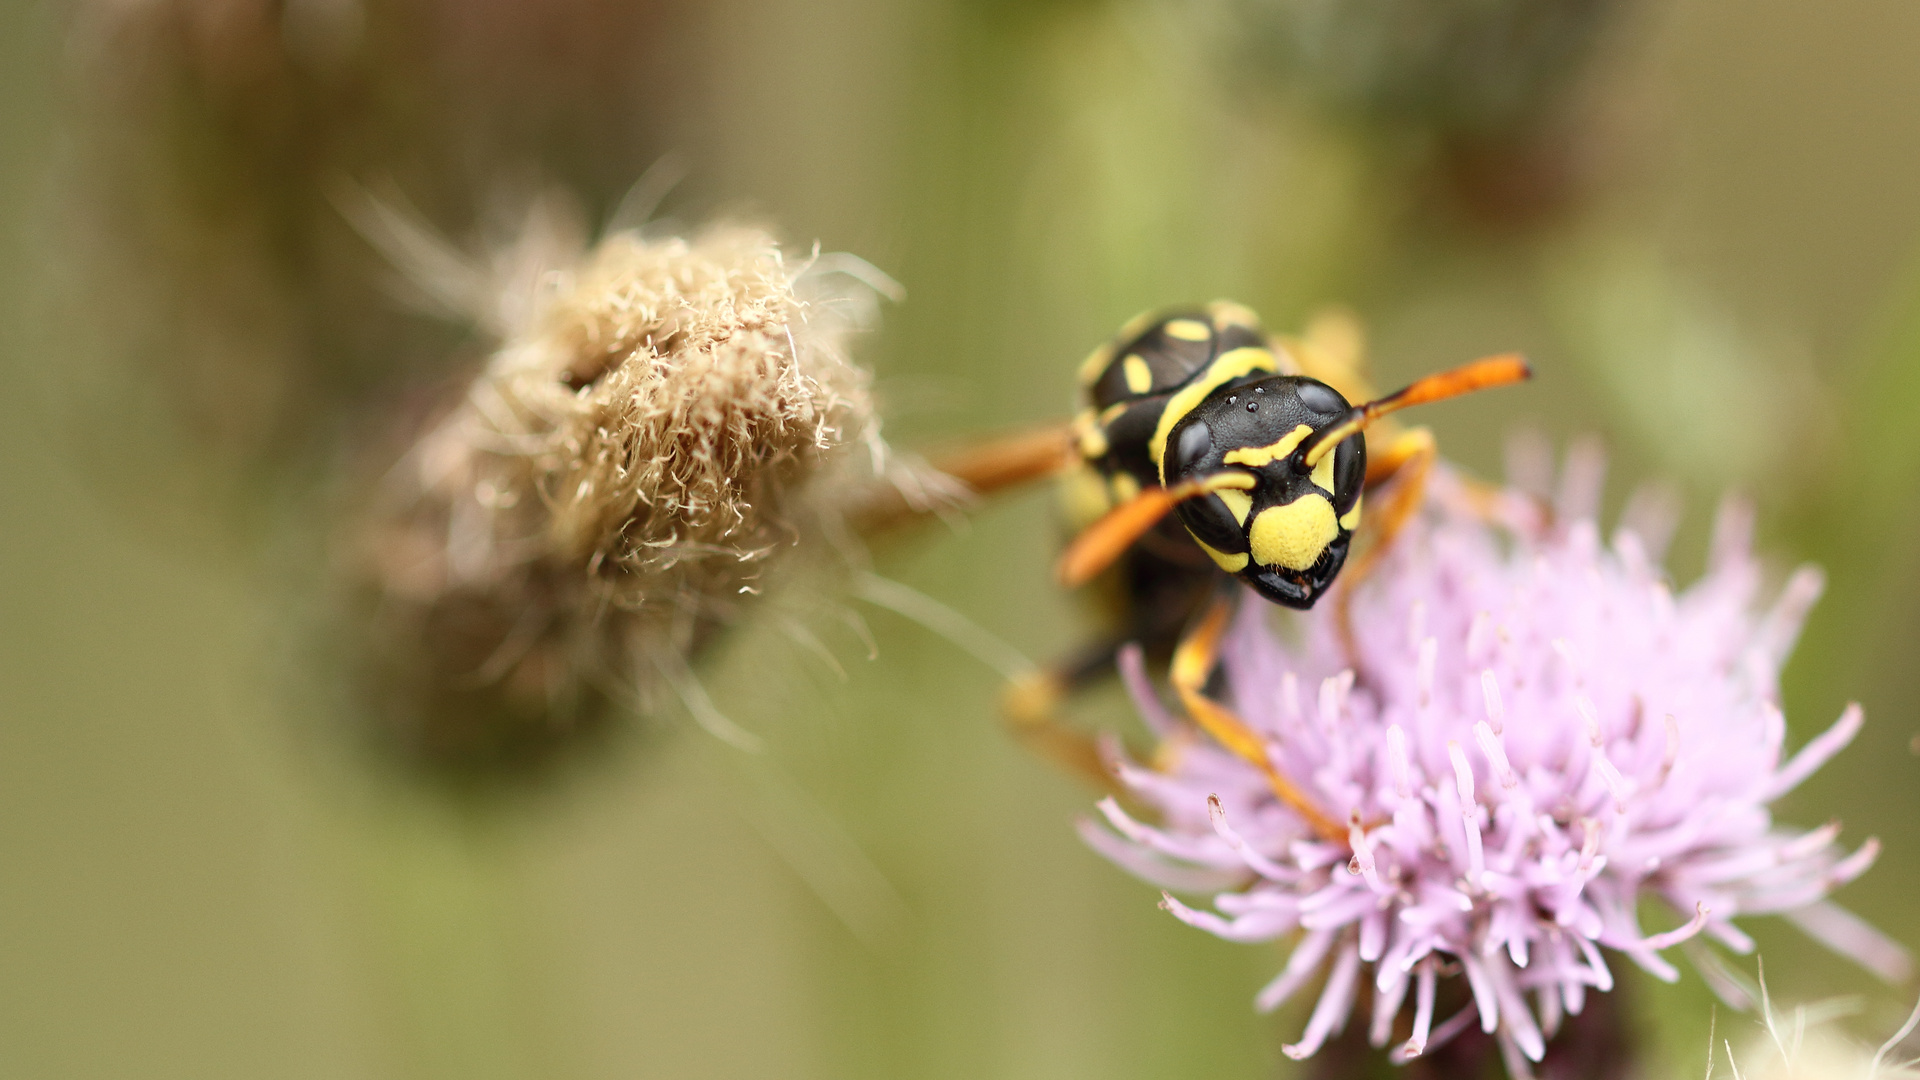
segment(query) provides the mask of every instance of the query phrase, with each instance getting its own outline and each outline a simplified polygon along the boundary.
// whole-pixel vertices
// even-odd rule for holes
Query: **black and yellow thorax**
[[[1079,374],[1087,405],[1073,421],[1079,461],[1064,483],[1068,515],[1079,530],[1147,488],[1205,482],[1206,492],[1180,502],[1166,528],[1141,540],[1164,547],[1169,537],[1186,543],[1275,603],[1310,607],[1337,575],[1358,522],[1365,469],[1364,440],[1357,434],[1329,446],[1310,462],[1314,435],[1347,420],[1352,406],[1329,385],[1301,375],[1293,359],[1267,339],[1252,312],[1236,303],[1217,302],[1206,307],[1142,316],[1086,359]]]

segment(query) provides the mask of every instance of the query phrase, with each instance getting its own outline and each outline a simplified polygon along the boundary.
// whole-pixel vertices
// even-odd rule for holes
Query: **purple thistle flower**
[[[1847,744],[1861,727],[1861,709],[1850,704],[1835,725],[1785,760],[1777,675],[1822,584],[1816,569],[1799,569],[1768,608],[1760,609],[1761,570],[1750,549],[1751,511],[1734,501],[1721,508],[1705,576],[1676,595],[1659,565],[1672,517],[1644,499],[1606,545],[1593,518],[1602,466],[1597,452],[1573,455],[1555,508],[1511,489],[1488,494],[1437,468],[1425,508],[1351,600],[1352,654],[1331,602],[1301,618],[1297,644],[1283,644],[1269,626],[1269,607],[1245,602],[1221,649],[1230,702],[1267,743],[1272,763],[1334,819],[1353,823],[1342,840],[1318,834],[1273,795],[1262,773],[1165,712],[1133,653],[1122,667],[1137,703],[1162,739],[1149,767],[1112,754],[1117,776],[1159,825],[1140,822],[1110,798],[1099,806],[1110,829],[1083,821],[1086,841],[1122,867],[1169,890],[1217,892],[1210,912],[1166,896],[1162,906],[1186,923],[1239,943],[1299,935],[1289,961],[1255,1000],[1270,1011],[1324,970],[1323,990],[1291,1057],[1305,1058],[1346,1025],[1364,978],[1373,983],[1370,1041],[1384,1047],[1402,1013],[1412,1011],[1411,1035],[1393,1051],[1401,1061],[1431,1050],[1472,1023],[1495,1035],[1516,1076],[1591,990],[1612,988],[1608,950],[1671,982],[1679,973],[1661,953],[1683,943],[1706,979],[1734,1005],[1748,1004],[1704,938],[1740,954],[1753,948],[1734,916],[1781,913],[1826,944],[1890,980],[1905,978],[1906,952],[1826,896],[1867,869],[1879,850],[1871,839],[1849,854],[1836,847],[1837,823],[1805,832],[1775,826],[1768,808]],[[1453,1017],[1434,1015],[1437,980],[1463,972],[1472,1001]],[[1659,896],[1675,913],[1671,926],[1642,927],[1635,913],[1644,896]]]

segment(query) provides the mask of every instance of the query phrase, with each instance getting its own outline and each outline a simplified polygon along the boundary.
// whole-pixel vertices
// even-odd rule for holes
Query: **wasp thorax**
[[[1325,384],[1299,376],[1271,376],[1219,389],[1181,418],[1169,432],[1164,478],[1168,485],[1211,478],[1246,486],[1223,487],[1212,494],[1183,502],[1176,513],[1191,535],[1223,569],[1240,576],[1268,599],[1288,606],[1309,608],[1331,582],[1343,564],[1357,519],[1365,466],[1364,438],[1352,435],[1310,467],[1305,461],[1312,435],[1342,421],[1351,410],[1346,399]]]

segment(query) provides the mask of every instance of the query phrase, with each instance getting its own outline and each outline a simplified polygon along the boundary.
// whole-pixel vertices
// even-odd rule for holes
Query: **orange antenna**
[[[1109,566],[1136,541],[1153,527],[1180,502],[1225,489],[1250,490],[1256,486],[1256,478],[1250,473],[1235,471],[1218,473],[1165,488],[1152,487],[1114,508],[1075,537],[1060,558],[1056,569],[1060,581],[1069,587],[1084,584]]]
[[[1306,444],[1302,462],[1308,470],[1315,466],[1342,441],[1364,430],[1380,417],[1411,406],[1443,400],[1480,390],[1519,382],[1531,378],[1531,369],[1521,355],[1509,353],[1486,357],[1446,371],[1427,376],[1394,393],[1351,409],[1346,418],[1314,435]]]

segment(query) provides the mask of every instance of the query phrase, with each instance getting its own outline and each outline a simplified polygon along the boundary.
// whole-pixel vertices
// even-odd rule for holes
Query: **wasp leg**
[[[1055,474],[1078,460],[1071,439],[1071,428],[1066,425],[1056,424],[990,440],[932,460],[933,468],[962,483],[976,495],[992,494],[1002,489]]]
[[[1356,580],[1390,543],[1421,503],[1431,468],[1437,460],[1437,446],[1429,428],[1415,428],[1402,433],[1389,442],[1383,452],[1369,460],[1365,484],[1368,489],[1390,482],[1397,484],[1393,492],[1383,499],[1384,505],[1377,518],[1374,543],[1368,553],[1348,571],[1348,580]],[[1496,485],[1470,477],[1458,476],[1456,482],[1468,501],[1468,510],[1490,521],[1497,515],[1501,489]]]
[[[1366,480],[1367,489],[1392,482],[1393,486],[1381,501],[1383,505],[1369,515],[1375,523],[1373,542],[1356,566],[1349,569],[1350,576],[1357,570],[1360,577],[1380,558],[1423,500],[1428,474],[1437,457],[1437,445],[1430,429],[1422,427],[1408,430],[1398,435],[1376,456],[1369,457]]]
[[[1339,842],[1346,840],[1346,831],[1330,818],[1273,765],[1266,750],[1266,741],[1227,707],[1208,698],[1203,690],[1216,664],[1221,641],[1233,610],[1233,601],[1225,597],[1216,600],[1196,628],[1175,649],[1169,680],[1192,719],[1225,749],[1260,769],[1277,798],[1295,811],[1322,837]]]
[[[1008,683],[1001,698],[1001,711],[1010,731],[1022,743],[1072,773],[1111,793],[1118,793],[1117,781],[1107,766],[1095,737],[1064,724],[1058,710],[1064,700],[1112,670],[1121,644],[1114,642],[1094,646],[1072,660],[1055,664]]]
[[[987,495],[1060,472],[1078,460],[1069,426],[1058,424],[995,438],[937,458],[915,470],[903,470],[909,482],[879,483],[850,501],[843,515],[854,534],[872,536],[962,508],[973,497]]]
[[[1348,657],[1359,658],[1351,617],[1351,603],[1356,589],[1371,574],[1424,498],[1427,477],[1437,457],[1437,445],[1429,428],[1412,428],[1396,436],[1378,455],[1370,455],[1367,465],[1366,488],[1391,482],[1392,487],[1381,499],[1382,507],[1368,517],[1373,524],[1372,539],[1364,553],[1346,568],[1342,578],[1343,585],[1334,599],[1336,624]]]

